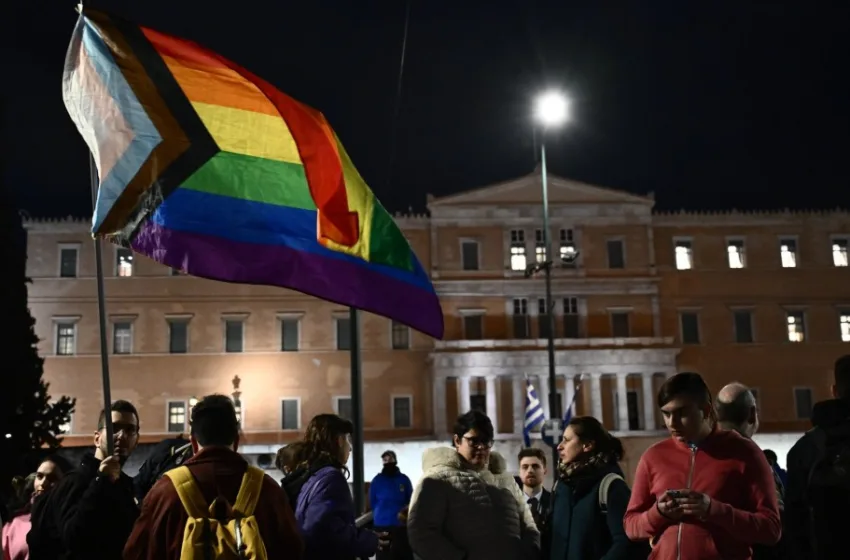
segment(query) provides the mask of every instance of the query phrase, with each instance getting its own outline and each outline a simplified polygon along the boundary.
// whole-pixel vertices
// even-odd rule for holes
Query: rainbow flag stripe
[[[444,327],[441,306],[428,276],[397,225],[360,176],[323,114],[289,97],[259,77],[193,42],[130,23],[98,11],[84,10],[73,32],[63,76],[63,96],[68,112],[93,154],[100,179],[91,232],[126,246],[161,263],[195,276],[230,282],[280,286],[387,317],[441,339]]]

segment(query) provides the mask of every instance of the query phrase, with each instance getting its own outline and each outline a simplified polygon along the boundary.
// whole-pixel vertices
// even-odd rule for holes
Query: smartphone
[[[666,492],[667,495],[674,499],[682,497],[684,493],[680,490],[668,489]]]

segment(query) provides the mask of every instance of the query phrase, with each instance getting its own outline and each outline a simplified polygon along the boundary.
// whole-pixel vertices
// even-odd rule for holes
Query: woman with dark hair
[[[304,447],[303,441],[296,441],[285,446],[279,449],[276,455],[275,462],[275,467],[284,474],[284,478],[295,470],[301,460],[299,456]]]
[[[355,558],[368,558],[375,555],[379,547],[387,544],[374,532],[358,528],[355,523],[355,512],[351,492],[347,482],[348,470],[345,466],[351,452],[350,437],[354,427],[351,422],[333,414],[322,414],[313,418],[307,428],[298,457],[301,461],[298,467],[284,482],[287,493],[296,495],[295,516],[305,542],[305,560],[351,560]]]
[[[622,522],[631,493],[618,463],[623,457],[624,451],[621,441],[607,432],[596,418],[585,416],[572,418],[564,430],[562,440],[558,446],[559,462],[553,496],[551,520],[549,524],[549,560],[617,560],[635,557],[638,545],[632,544],[626,536]]]
[[[494,442],[494,429],[491,420],[480,411],[470,411],[457,419],[454,429],[453,447],[427,449],[422,458],[423,477],[414,491],[408,515],[408,535],[414,555],[421,560],[441,560],[455,558],[470,560],[491,560],[495,559],[518,560],[539,558],[540,536],[521,491],[511,474],[506,472],[505,458],[491,450]]]
[[[3,560],[27,560],[29,556],[29,549],[26,539],[31,527],[31,511],[33,502],[42,495],[51,489],[70,469],[67,461],[57,456],[49,456],[40,463],[36,471],[25,478],[17,476],[13,481],[15,496],[8,509],[12,517],[8,524],[4,525],[2,531],[2,542]]]

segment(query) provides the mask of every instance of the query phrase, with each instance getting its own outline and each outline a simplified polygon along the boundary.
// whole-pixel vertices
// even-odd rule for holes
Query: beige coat
[[[539,558],[540,537],[525,499],[513,476],[506,472],[506,463],[501,455],[492,451],[488,470],[474,471],[454,448],[443,447],[425,450],[422,461],[423,476],[413,493],[408,518],[408,535],[413,552],[420,560],[523,560]]]

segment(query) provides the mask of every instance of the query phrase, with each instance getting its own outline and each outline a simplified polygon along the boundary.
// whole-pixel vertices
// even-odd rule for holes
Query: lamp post
[[[551,277],[554,261],[549,220],[549,208],[545,140],[545,133],[549,128],[558,126],[569,119],[569,102],[564,95],[556,91],[548,91],[537,98],[535,110],[535,118],[542,127],[541,142],[541,175],[543,206],[543,222],[545,253],[544,262],[537,267],[544,269],[545,279],[545,300],[548,322],[547,348],[548,352],[550,419],[561,419],[560,401],[557,397],[554,342],[555,330],[554,305],[552,300]],[[555,451],[555,464],[557,464],[557,451]]]

